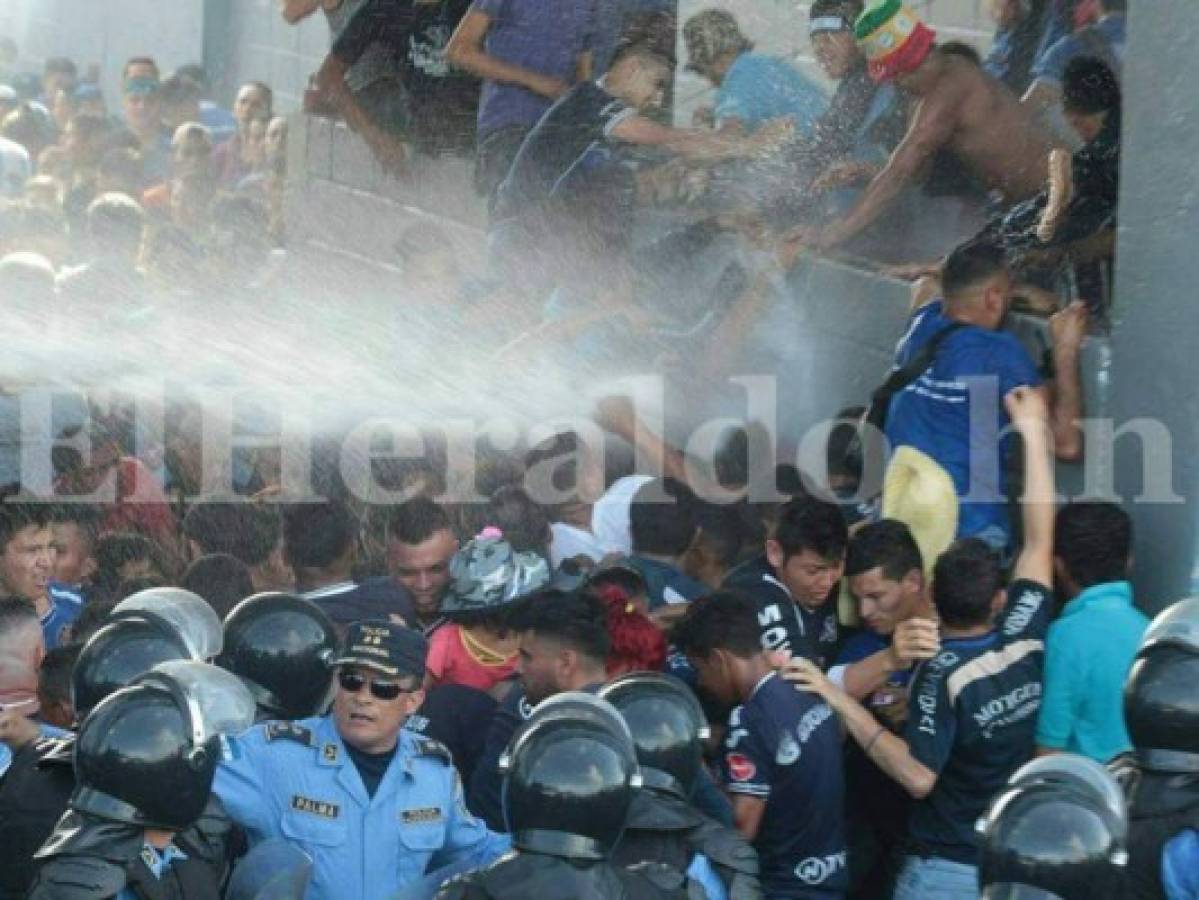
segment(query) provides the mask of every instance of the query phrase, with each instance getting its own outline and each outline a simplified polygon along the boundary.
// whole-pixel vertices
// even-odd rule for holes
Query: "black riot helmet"
[[[702,768],[702,741],[710,735],[702,708],[692,691],[677,678],[658,673],[639,672],[625,675],[603,687],[598,695],[617,709],[631,732],[644,781],[647,786],[671,792],[684,799],[690,797]]]
[[[1104,768],[1090,760],[1070,755],[1058,755],[1028,764],[1011,777],[1009,786],[994,799],[978,827],[981,837],[979,877],[983,897],[992,900],[1115,900],[1123,896],[1128,826],[1123,798],[1114,779]]]
[[[242,601],[227,616],[224,625],[224,649],[216,663],[241,678],[255,698],[261,713],[270,718],[299,719],[320,714],[329,701],[332,681],[331,661],[336,654],[337,636],[331,621],[315,603],[294,595],[283,593],[260,593]]]
[[[641,785],[633,741],[619,714],[607,703],[585,693],[571,692],[554,696],[538,706],[514,738],[500,765],[505,776],[502,795],[505,820],[517,849],[582,861],[599,861],[609,856],[623,832],[634,792]]]
[[[1124,686],[1124,709],[1125,721],[1139,764],[1144,768],[1163,772],[1192,773],[1199,772],[1199,680],[1199,599],[1187,599],[1174,604],[1155,617],[1146,631]]]
[[[129,684],[161,662],[178,659],[206,660],[220,652],[222,639],[220,620],[210,606],[198,595],[176,588],[154,588],[131,595],[114,608],[107,622],[89,640],[82,650],[73,671],[72,682],[74,705],[80,720],[109,693]]]
[[[161,662],[191,658],[188,649],[181,636],[156,616],[129,615],[104,625],[91,637],[82,649],[72,674],[72,688],[76,714],[81,719],[103,699],[117,690],[126,686]]]
[[[188,660],[167,662],[99,702],[82,723],[74,749],[77,786],[70,801],[71,808],[96,817],[141,827],[181,830],[196,822],[207,804],[220,755],[220,734],[239,731],[253,723],[254,700],[236,677],[204,662]]]

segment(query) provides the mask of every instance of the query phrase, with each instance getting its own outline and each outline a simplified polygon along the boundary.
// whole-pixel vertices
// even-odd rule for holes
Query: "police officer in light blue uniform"
[[[337,691],[330,715],[291,722],[270,722],[258,725],[230,742],[227,757],[219,768],[213,787],[231,817],[246,830],[252,846],[271,838],[288,839],[312,857],[314,865],[306,900],[386,900],[440,866],[487,865],[510,847],[508,838],[491,832],[465,809],[459,777],[445,746],[403,729],[404,722],[422,704],[427,644],[422,635],[384,620],[351,624],[337,665]]]

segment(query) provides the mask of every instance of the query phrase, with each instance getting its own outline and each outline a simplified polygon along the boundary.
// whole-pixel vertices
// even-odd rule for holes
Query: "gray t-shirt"
[[[356,93],[382,79],[396,77],[399,67],[399,63],[396,57],[397,50],[379,42],[370,45],[360,58],[348,71],[346,81],[350,90]],[[367,5],[370,0],[343,0],[336,8],[331,10],[326,8],[325,12],[331,32],[331,43],[335,43],[350,22],[360,9]]]

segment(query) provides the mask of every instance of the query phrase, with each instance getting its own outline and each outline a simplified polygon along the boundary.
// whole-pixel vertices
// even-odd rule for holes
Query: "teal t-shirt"
[[[1122,703],[1124,683],[1149,619],[1134,606],[1131,585],[1127,582],[1113,582],[1092,586],[1067,603],[1059,619],[1050,626],[1046,646],[1043,694],[1036,735],[1038,746],[1085,755],[1103,764],[1132,747],[1124,722]]]
[[[749,132],[768,121],[780,118],[793,118],[797,136],[809,135],[815,122],[828,106],[827,98],[813,81],[784,59],[763,54],[747,52],[740,55],[726,73],[717,93],[714,114],[718,123],[730,119],[738,119]]]

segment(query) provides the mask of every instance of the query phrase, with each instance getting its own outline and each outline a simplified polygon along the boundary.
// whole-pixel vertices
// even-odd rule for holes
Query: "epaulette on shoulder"
[[[40,768],[47,766],[64,765],[73,767],[74,757],[74,749],[76,737],[73,733],[62,737],[46,737],[38,739],[35,745],[35,751],[38,757],[36,765]]]
[[[453,765],[453,757],[449,749],[442,743],[431,738],[418,737],[413,741],[416,755],[437,758],[449,765]]]
[[[288,740],[309,747],[316,747],[312,730],[291,721],[272,721],[265,724],[265,737],[268,742],[273,742],[277,740]]]

